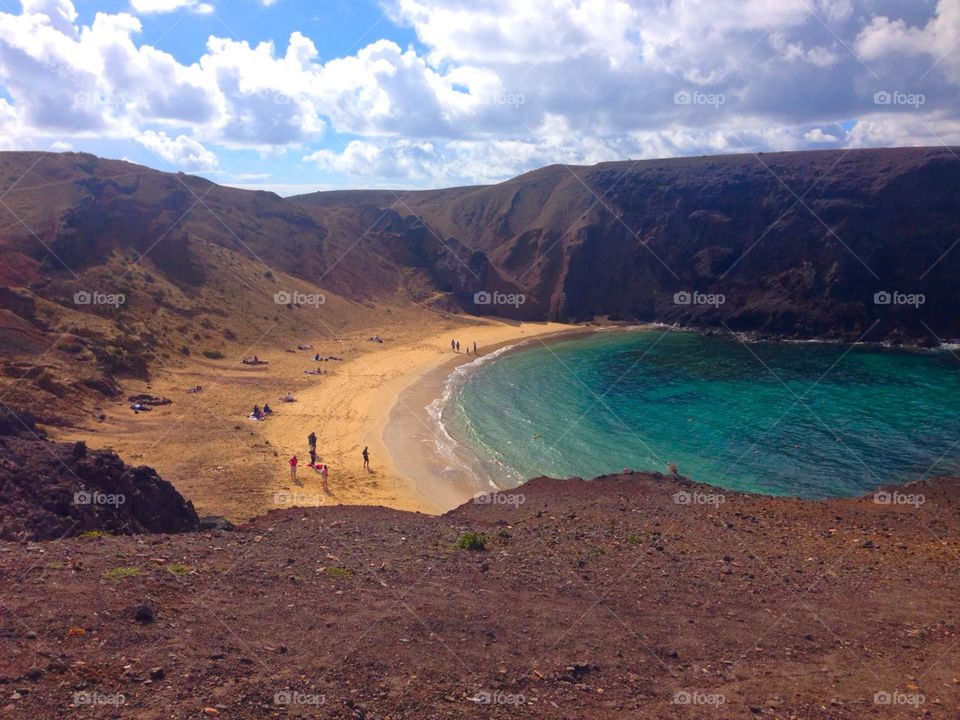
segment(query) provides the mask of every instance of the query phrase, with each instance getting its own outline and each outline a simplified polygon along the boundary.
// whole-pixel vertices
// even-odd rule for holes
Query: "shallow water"
[[[672,460],[683,474],[697,480],[737,490],[814,498],[862,494],[880,484],[960,472],[960,361],[951,352],[911,352],[809,343],[742,343],[735,338],[705,337],[695,333],[649,331],[609,332],[547,344],[538,342],[460,373],[448,390],[448,400],[439,415],[446,433],[466,451],[482,475],[507,488],[535,475],[591,477],[627,468],[661,470]]]

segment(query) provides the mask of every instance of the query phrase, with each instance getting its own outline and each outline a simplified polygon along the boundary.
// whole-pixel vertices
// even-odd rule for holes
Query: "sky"
[[[349,187],[421,188],[497,182],[550,163],[587,164],[611,160],[766,151],[916,145],[960,145],[960,0],[102,0],[0,0],[0,150],[80,151],[203,176],[218,183],[288,194]]]

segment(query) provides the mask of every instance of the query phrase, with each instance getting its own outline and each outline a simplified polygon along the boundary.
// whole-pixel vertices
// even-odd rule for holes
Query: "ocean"
[[[676,463],[681,473],[695,480],[738,491],[817,498],[860,495],[882,484],[960,473],[960,359],[949,351],[910,351],[816,343],[742,342],[735,337],[705,336],[697,333],[647,329],[632,331],[607,331],[551,342],[532,341],[458,367],[447,380],[441,397],[429,407],[440,454],[470,464],[480,486],[510,488],[535,475],[592,477],[625,469],[665,471],[668,462]]]

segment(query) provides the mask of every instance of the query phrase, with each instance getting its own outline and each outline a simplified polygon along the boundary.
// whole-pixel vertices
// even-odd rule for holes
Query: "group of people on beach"
[[[308,442],[308,449],[310,460],[309,467],[320,473],[323,486],[325,493],[330,494],[328,482],[329,472],[329,467],[326,463],[318,462],[317,443],[317,438],[315,433],[311,431],[307,438]],[[289,461],[291,482],[297,483],[297,471],[299,464],[299,458],[294,454]],[[363,467],[370,471],[370,458],[368,445],[362,449]]]
[[[311,431],[308,437],[308,448],[310,459],[309,467],[319,472],[325,493],[329,494],[328,478],[329,474],[329,467],[326,463],[318,462],[317,447],[317,438],[315,433]],[[294,454],[289,461],[291,482],[297,483],[297,471],[299,464],[299,458]]]
[[[250,415],[250,418],[259,421],[265,420],[273,411],[266,402],[262,408],[259,405],[255,404]]]
[[[451,341],[451,349],[459,354],[460,351],[460,341],[453,339]],[[477,355],[478,353],[476,340],[473,343],[473,354]],[[466,354],[470,355],[470,348],[468,344],[466,347]]]

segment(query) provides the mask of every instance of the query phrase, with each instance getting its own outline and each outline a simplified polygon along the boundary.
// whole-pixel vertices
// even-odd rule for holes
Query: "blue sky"
[[[490,0],[326,0],[320,3],[295,0],[0,0],[0,149],[78,150],[201,175],[225,184],[272,189],[283,194],[342,187],[431,187],[498,181],[548,163],[588,164],[606,160],[737,152],[878,146],[960,144],[960,4],[953,0]]]

